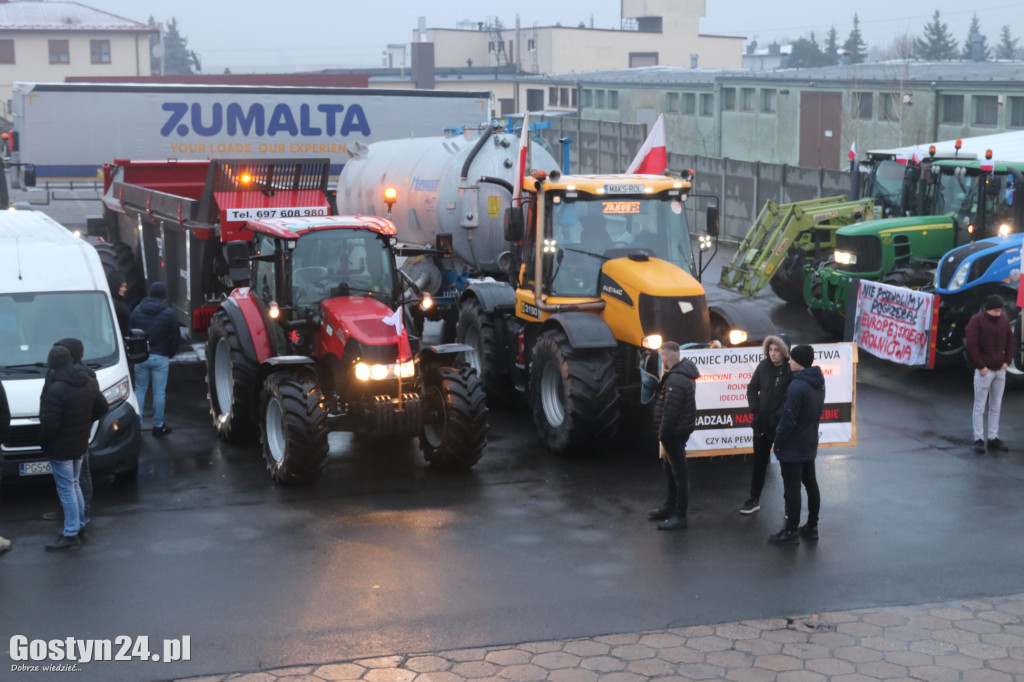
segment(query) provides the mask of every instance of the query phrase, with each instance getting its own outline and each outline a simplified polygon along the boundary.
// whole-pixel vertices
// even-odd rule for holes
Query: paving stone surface
[[[328,664],[242,672],[183,679],[175,682],[310,682],[348,680],[367,682],[464,682],[474,680],[557,682],[628,682],[718,679],[739,682],[866,682],[876,680],[918,680],[940,682],[1024,682],[1024,594],[984,599],[836,612],[632,633],[622,633],[566,640],[529,642],[499,646],[347,659]]]

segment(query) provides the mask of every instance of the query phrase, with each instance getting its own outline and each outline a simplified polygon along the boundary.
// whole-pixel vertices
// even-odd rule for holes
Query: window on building
[[[2,39],[0,42],[0,64],[15,64],[14,40],[12,39]]]
[[[608,108],[614,110],[618,110],[618,100],[619,92],[614,90],[608,92]]]
[[[590,89],[582,89],[582,107],[589,108],[593,106],[593,91]]]
[[[964,97],[961,95],[940,95],[939,104],[939,119],[941,123],[960,124],[964,123]]]
[[[669,114],[677,114],[681,113],[681,98],[680,93],[674,92],[669,92],[667,95],[666,109]]]
[[[595,108],[601,109],[605,108],[605,90],[595,90]]]
[[[702,93],[700,96],[700,116],[712,116],[714,113],[714,98],[713,94],[707,93]]]
[[[570,92],[571,92],[571,107],[578,107],[578,91],[576,88],[572,88]]]
[[[722,93],[722,109],[726,111],[734,111],[736,108],[736,92],[735,88],[723,88]]]
[[[69,64],[69,40],[49,40],[49,64]]]
[[[528,51],[531,52],[535,52],[536,50],[536,43],[535,39],[528,39]]]
[[[693,115],[696,110],[696,97],[694,93],[683,93],[682,100],[682,113],[684,114]]]
[[[96,64],[107,64],[111,63],[110,50],[110,40],[90,40],[90,47],[91,63]]]
[[[548,106],[558,106],[558,87],[548,87]]]
[[[658,53],[654,52],[655,53],[629,53],[629,58],[628,62],[629,68],[645,67],[658,65]]]
[[[873,117],[873,93],[869,92],[853,92],[853,109],[852,113],[854,118],[865,120],[871,120]]]
[[[755,88],[742,88],[740,92],[741,100],[740,105],[742,111],[755,111]]]
[[[996,126],[998,117],[998,98],[994,95],[974,95],[972,98],[973,112],[972,119],[973,125],[986,126]]]
[[[900,102],[898,93],[886,93],[880,94],[881,114],[881,119],[887,121],[898,121],[900,118]]]
[[[1024,97],[1009,97],[1008,119],[1007,124],[1008,127],[1024,127]]]
[[[776,111],[777,107],[777,93],[776,89],[761,89],[761,112],[771,113]]]

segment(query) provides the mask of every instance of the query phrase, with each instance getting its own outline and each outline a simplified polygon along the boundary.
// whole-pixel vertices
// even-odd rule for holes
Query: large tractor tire
[[[258,364],[243,352],[234,323],[224,310],[218,310],[213,316],[209,327],[206,348],[207,379],[208,395],[213,422],[220,438],[229,442],[253,442],[256,433],[257,381]]]
[[[787,303],[804,305],[803,287],[804,283],[804,267],[807,260],[803,253],[791,251],[783,261],[769,282],[772,291],[781,299]]]
[[[1015,308],[1016,314],[1010,317],[1014,340],[1014,360],[1009,365],[1006,375],[1006,388],[1010,390],[1024,390],[1024,356],[1022,356],[1021,339],[1021,333],[1022,315]]]
[[[575,455],[599,450],[617,434],[619,410],[615,371],[611,355],[605,350],[573,350],[562,330],[551,330],[541,334],[534,347],[531,366],[530,397],[534,421],[540,437],[545,446],[556,455]]]
[[[318,479],[326,463],[328,448],[327,414],[323,406],[323,396],[312,372],[298,374],[288,371],[280,371],[270,375],[264,383],[260,403],[260,427],[261,449],[271,477],[278,483],[310,483]]]
[[[477,372],[487,397],[488,404],[493,407],[506,407],[514,402],[516,393],[508,377],[503,373],[499,354],[501,350],[498,346],[494,322],[483,310],[478,300],[474,298],[469,298],[461,304],[456,334],[458,342],[468,344],[475,349],[476,353],[470,355],[470,364]]]
[[[107,276],[116,273],[125,278],[127,285],[127,290],[124,298],[129,307],[133,309],[146,294],[146,285],[135,255],[129,246],[123,242],[102,242],[94,245]],[[116,291],[111,293],[116,295]]]
[[[821,328],[837,339],[842,339],[844,334],[846,321],[845,314],[833,311],[826,311],[820,308],[810,308],[810,312],[812,317]],[[811,290],[812,296],[816,299],[820,299],[822,295],[822,281],[818,275],[814,273],[811,280]]]
[[[473,467],[482,456],[488,430],[487,418],[486,395],[476,372],[469,364],[460,362],[449,366],[439,366],[428,369],[424,381],[424,423],[419,445],[427,462],[436,468],[450,470],[464,470]]]

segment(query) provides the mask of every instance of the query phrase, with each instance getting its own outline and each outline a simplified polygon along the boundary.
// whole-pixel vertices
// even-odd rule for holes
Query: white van
[[[141,436],[138,404],[132,388],[124,342],[118,330],[113,302],[104,270],[95,248],[44,214],[34,211],[0,211],[0,376],[11,409],[11,431],[0,447],[3,477],[50,475],[50,466],[38,443],[40,396],[47,367],[47,355],[55,342],[68,336],[80,339],[85,347],[82,362],[95,371],[98,383],[110,405],[109,413],[94,426],[89,445],[90,463],[95,474],[113,474],[122,479],[133,479],[138,470]]]

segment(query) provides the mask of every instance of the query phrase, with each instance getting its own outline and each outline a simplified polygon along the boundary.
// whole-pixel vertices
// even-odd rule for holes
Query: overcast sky
[[[428,27],[454,28],[460,20],[483,21],[497,15],[507,27],[515,26],[517,12],[522,26],[590,23],[599,28],[617,28],[620,23],[620,0],[560,0],[556,2],[513,3],[491,0],[468,2],[425,2],[421,0],[288,0],[274,3],[233,0],[79,0],[84,4],[145,23],[151,15],[159,22],[176,16],[182,34],[202,58],[204,73],[219,73],[229,66],[234,73],[300,70],[333,66],[362,67],[381,66],[381,54],[388,43],[408,43],[419,16],[425,16]],[[957,42],[964,42],[972,14],[976,11],[990,46],[998,42],[1002,26],[1008,25],[1024,47],[1024,0],[920,0],[861,0],[855,3],[836,3],[825,0],[706,0],[707,12],[701,23],[701,33],[740,36],[757,40],[761,46],[814,33],[820,44],[831,25],[835,27],[842,43],[849,36],[854,10],[858,13],[865,40],[870,47],[888,47],[895,36],[907,33],[919,35],[937,8]]]

